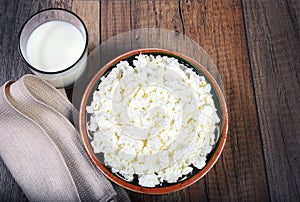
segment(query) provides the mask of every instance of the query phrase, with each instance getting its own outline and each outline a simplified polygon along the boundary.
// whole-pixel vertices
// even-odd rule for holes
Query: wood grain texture
[[[19,33],[24,22],[32,15],[39,10],[40,10],[49,6],[49,2],[37,1],[5,1],[1,3],[1,16],[0,20],[1,28],[0,34],[1,38],[0,43],[2,50],[0,53],[1,60],[0,61],[0,83],[1,87],[7,80],[14,80],[19,78],[20,76],[31,72],[20,59],[18,51]]]
[[[16,80],[25,74],[31,73],[30,71],[23,62],[20,57],[18,51],[19,33],[23,24],[24,24],[27,19],[38,11],[44,9],[51,7],[60,7],[69,8],[70,1],[58,1],[60,0],[45,1],[41,0],[37,1],[26,0],[20,1],[15,1],[1,0],[0,15],[0,39],[1,37],[0,44],[1,49],[0,56],[0,86],[2,86],[6,81],[11,80]],[[0,201],[27,201],[26,197],[21,190],[15,181],[6,167],[1,158],[0,161]]]
[[[184,33],[183,32],[184,27],[181,20],[180,6],[180,2],[173,0],[149,1],[145,1],[133,0],[131,3],[131,29],[150,28],[158,28],[172,30],[180,33]]]
[[[18,38],[20,30],[24,22],[32,15],[39,10],[45,8],[49,6],[49,2],[45,1],[1,1],[0,12],[0,26],[1,24],[0,33],[0,45],[1,49],[0,56],[0,86],[2,86],[6,81],[11,80],[15,80],[19,78],[23,75],[30,72],[29,70],[20,59],[18,51]],[[1,201],[25,201],[27,200],[25,196],[15,181],[6,167],[1,158],[0,161],[0,197]]]
[[[259,118],[264,148],[266,166],[267,170],[270,193],[272,201],[300,201],[300,109],[299,105],[300,101],[300,2],[291,0],[283,1],[251,1],[246,0],[243,4],[250,56]]]
[[[58,8],[62,8],[66,9],[71,10],[72,6],[73,0],[50,0],[51,7],[50,5],[50,7]]]
[[[101,27],[100,34],[100,39],[101,43],[110,38],[114,36],[123,32],[126,32],[131,30],[130,21],[131,5],[130,1],[115,1],[103,0],[105,1],[101,1],[100,10],[100,29]]]
[[[100,2],[98,1],[92,1],[88,0],[90,1],[74,1],[72,4],[72,11],[78,15],[84,22],[87,28],[88,32],[88,44],[89,52],[90,52],[99,44],[100,36],[100,27],[99,29],[100,23]]]
[[[228,138],[222,156],[211,171],[205,176],[208,198],[209,200],[216,201],[242,201],[246,200],[255,201],[265,201],[269,199],[267,181],[264,164],[263,154],[255,103],[251,74],[249,67],[245,34],[241,3],[240,1],[224,0],[226,1],[181,1],[181,13],[185,34],[193,39],[205,48],[212,58],[218,68],[224,83],[229,114],[229,129]]]

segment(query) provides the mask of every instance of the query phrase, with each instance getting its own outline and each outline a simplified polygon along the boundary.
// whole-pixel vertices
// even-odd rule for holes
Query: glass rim
[[[83,21],[78,15],[71,11],[63,8],[46,8],[48,9],[44,9],[37,12],[28,18],[22,26],[20,31],[19,34],[18,52],[22,59],[26,64],[29,68],[37,72],[45,74],[52,75],[61,73],[65,72],[69,70],[77,64],[84,56],[87,50],[88,46],[88,32],[86,26]],[[21,36],[23,32],[25,27],[28,23],[31,20],[38,15],[45,12],[49,11],[53,11],[54,10],[66,12],[74,16],[75,18],[79,20],[79,21],[82,25],[84,29],[85,35],[86,36],[85,45],[81,55],[80,56],[73,64],[64,69],[57,71],[50,72],[48,71],[44,71],[36,68],[31,65],[24,56],[21,49]]]

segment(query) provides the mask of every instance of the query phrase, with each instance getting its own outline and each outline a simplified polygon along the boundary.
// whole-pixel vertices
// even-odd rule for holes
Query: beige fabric
[[[129,201],[128,196],[124,190],[118,187],[116,192],[112,185],[92,164],[86,155],[79,138],[79,134],[71,123],[73,116],[73,106],[59,91],[43,80],[33,75],[27,75],[15,82],[8,82],[0,88],[0,135],[1,139],[0,144],[0,153],[1,157],[20,186],[30,201]]]

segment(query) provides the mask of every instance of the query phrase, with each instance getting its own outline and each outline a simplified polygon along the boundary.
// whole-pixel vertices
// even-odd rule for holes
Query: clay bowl
[[[115,183],[129,190],[140,193],[151,194],[163,194],[177,191],[185,188],[191,185],[203,177],[214,165],[220,156],[225,144],[228,127],[228,114],[225,99],[219,86],[214,78],[207,70],[194,60],[186,56],[176,52],[162,49],[138,49],[126,53],[114,59],[101,68],[91,81],[86,89],[80,105],[79,122],[81,137],[85,150],[92,161],[101,172],[108,178]],[[145,54],[159,55],[163,56],[164,55],[178,59],[180,63],[183,63],[187,66],[191,67],[196,73],[205,77],[207,81],[212,86],[211,90],[219,118],[220,118],[219,129],[216,135],[218,139],[212,151],[208,154],[205,167],[201,169],[194,168],[191,173],[181,178],[175,183],[169,183],[165,182],[155,187],[144,187],[139,185],[137,181],[127,181],[120,175],[118,175],[112,172],[110,167],[103,164],[103,155],[95,154],[91,145],[90,133],[87,129],[87,124],[89,120],[89,115],[86,111],[86,106],[90,105],[92,100],[94,91],[96,90],[102,76],[107,75],[110,71],[118,63],[125,60],[132,61],[134,57],[142,53]]]

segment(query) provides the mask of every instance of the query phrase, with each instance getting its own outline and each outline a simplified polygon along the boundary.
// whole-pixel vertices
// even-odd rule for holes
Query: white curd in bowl
[[[192,68],[187,67],[174,58],[166,56],[141,54],[130,64],[126,61],[121,61],[107,75],[102,77],[97,89],[94,93],[92,103],[85,108],[91,116],[87,128],[91,134],[91,143],[94,153],[103,153],[104,159],[103,164],[110,167],[113,172],[121,176],[128,181],[132,181],[137,175],[139,185],[146,187],[154,187],[164,182],[175,183],[184,176],[192,172],[194,168],[202,169],[206,164],[206,157],[211,151],[217,140],[215,135],[217,125],[220,121],[211,93],[211,86],[204,77],[195,73]]]

